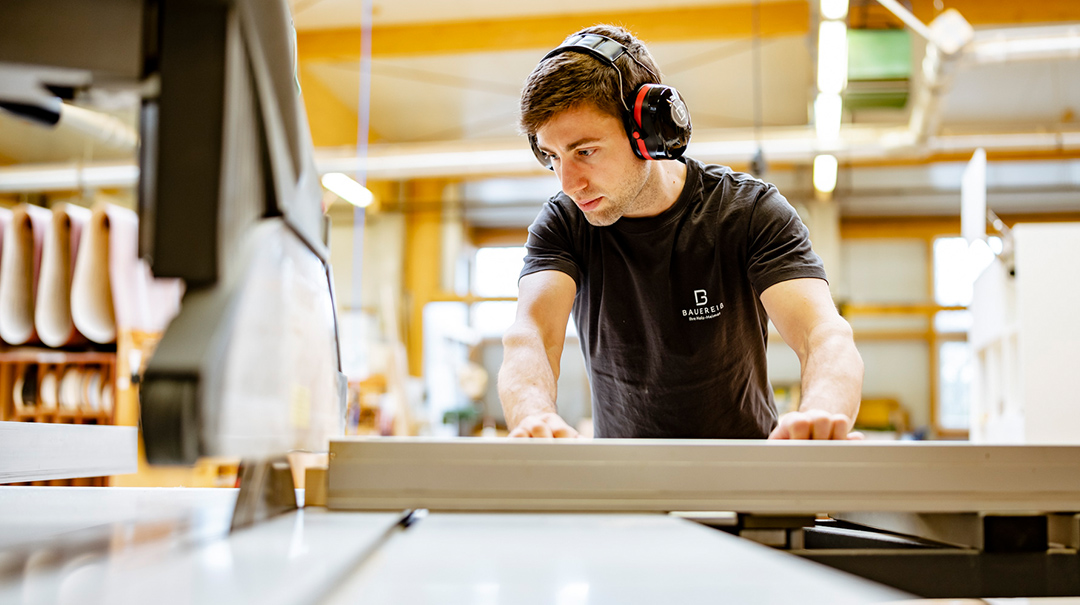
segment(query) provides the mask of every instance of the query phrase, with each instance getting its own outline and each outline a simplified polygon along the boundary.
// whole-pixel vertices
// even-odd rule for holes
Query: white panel
[[[1025,429],[1026,443],[1080,443],[1080,388],[1075,380],[1080,360],[1076,347],[1080,340],[1080,318],[1076,315],[1080,304],[1080,265],[1075,262],[1080,250],[1080,224],[1018,224],[1014,230],[1016,251],[1017,299]]]
[[[0,422],[0,483],[8,483],[69,478],[106,476],[133,473],[137,470],[137,428],[123,426],[75,425],[28,422]]]
[[[1002,338],[1015,329],[1016,306],[1015,297],[1014,280],[1008,276],[1008,270],[999,259],[989,265],[976,280],[973,287],[973,297],[970,309],[974,317],[972,327],[969,333],[969,341],[974,349],[980,349]]]
[[[975,152],[964,171],[961,188],[961,227],[964,238],[970,243],[976,240],[986,240],[987,209],[986,205],[987,183],[987,162],[985,150],[979,147]]]

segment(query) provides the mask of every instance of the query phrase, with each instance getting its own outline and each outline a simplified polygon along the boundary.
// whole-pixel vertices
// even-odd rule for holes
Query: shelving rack
[[[72,351],[25,347],[20,347],[0,351],[0,421],[78,425],[114,425],[116,420],[117,366],[116,362],[117,356],[114,351]],[[56,388],[60,390],[60,379],[69,368],[99,370],[101,374],[100,385],[111,384],[113,405],[106,408],[91,409],[85,400],[73,407],[63,406],[57,401],[56,407],[46,408],[41,402],[42,382],[47,372],[53,371],[57,377]],[[36,365],[36,390],[39,398],[34,406],[18,406],[13,391],[20,376],[25,376],[28,368]],[[108,485],[108,476],[36,481],[33,484],[66,485],[64,484],[102,486]]]

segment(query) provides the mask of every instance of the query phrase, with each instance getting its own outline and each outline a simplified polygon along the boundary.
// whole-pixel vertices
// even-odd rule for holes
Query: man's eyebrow
[[[591,137],[584,137],[573,142],[565,147],[565,150],[570,151],[582,146],[601,141],[599,137]],[[546,153],[548,153],[552,150],[543,145],[538,145],[539,148]]]

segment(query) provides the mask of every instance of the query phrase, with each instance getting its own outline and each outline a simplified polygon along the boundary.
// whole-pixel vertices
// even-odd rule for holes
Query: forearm
[[[540,335],[537,331],[515,325],[503,336],[504,356],[498,379],[498,390],[508,428],[515,428],[526,416],[557,412],[556,404],[559,361],[559,351],[554,347],[546,347]]]
[[[858,413],[860,401],[864,368],[862,360],[855,346],[850,325],[838,316],[835,320],[819,325],[808,335],[805,353],[802,357],[802,377],[801,381],[802,395],[800,411],[817,409],[832,413],[841,413],[854,420]]]

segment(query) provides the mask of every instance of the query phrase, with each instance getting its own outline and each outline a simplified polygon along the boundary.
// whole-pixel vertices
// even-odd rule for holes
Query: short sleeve
[[[537,217],[529,228],[529,233],[526,245],[526,256],[524,266],[519,278],[534,273],[547,270],[557,270],[565,273],[574,279],[575,283],[580,287],[582,271],[575,252],[572,220],[563,207],[554,199],[545,203]]]
[[[812,249],[808,231],[795,210],[773,185],[768,185],[755,202],[749,223],[748,244],[748,276],[755,290],[759,294],[776,283],[799,278],[814,278],[827,279],[821,259]]]

